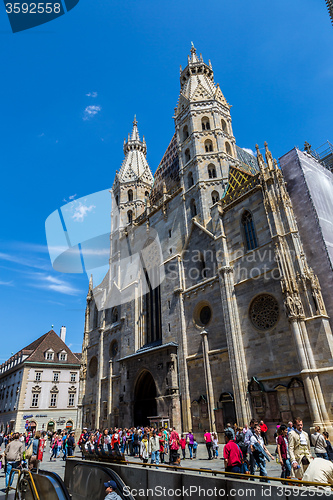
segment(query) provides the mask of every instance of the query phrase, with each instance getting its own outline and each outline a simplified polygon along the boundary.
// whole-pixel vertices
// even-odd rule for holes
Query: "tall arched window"
[[[213,150],[213,145],[212,141],[208,139],[208,140],[205,141],[205,152],[212,152]]]
[[[127,219],[129,224],[132,224],[133,218],[133,213],[130,209],[127,213]]]
[[[232,154],[232,152],[230,144],[227,142],[225,142],[225,149],[227,154],[231,156]]]
[[[112,310],[111,315],[111,319],[112,323],[114,323],[118,322],[118,311],[117,307],[114,307]]]
[[[210,130],[210,122],[208,118],[207,117],[203,117],[202,120],[202,130]]]
[[[133,192],[131,188],[129,191],[128,189],[128,200],[129,202],[133,201]]]
[[[244,241],[247,251],[251,250],[257,247],[258,247],[257,239],[256,237],[253,219],[252,214],[248,211],[246,211],[242,214],[241,221],[244,237]]]
[[[227,132],[227,124],[225,120],[221,119],[221,123],[222,129],[224,132]]]
[[[183,129],[183,141],[185,141],[189,136],[188,127],[186,124]]]
[[[189,149],[186,149],[185,154],[185,163],[189,162],[191,158],[190,151]]]
[[[194,185],[194,181],[192,172],[189,172],[188,175],[188,188],[192,187]]]
[[[211,195],[212,199],[212,203],[214,204],[218,202],[219,200],[219,193],[217,191],[213,191]]]
[[[200,254],[200,271],[202,279],[207,277],[207,271],[205,259],[203,254],[201,252]]]
[[[215,166],[213,164],[209,164],[211,165],[208,165],[208,173],[210,180],[211,178],[215,178],[217,177],[216,172]]]
[[[197,211],[196,204],[194,199],[192,199],[190,203],[190,207],[191,213],[192,218],[196,216],[197,215]]]

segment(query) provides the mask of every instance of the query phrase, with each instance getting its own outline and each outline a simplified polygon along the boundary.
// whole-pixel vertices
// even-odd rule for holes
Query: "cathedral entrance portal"
[[[144,371],[139,377],[136,383],[134,397],[134,426],[144,425],[143,426],[149,425],[149,418],[147,417],[157,416],[156,390],[156,386],[153,377],[149,371]]]

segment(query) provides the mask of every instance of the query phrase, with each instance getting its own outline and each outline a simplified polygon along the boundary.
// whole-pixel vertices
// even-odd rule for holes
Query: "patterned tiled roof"
[[[174,188],[179,184],[179,161],[177,145],[177,138],[175,133],[171,140],[155,173],[154,178],[154,184],[151,193],[150,198],[152,205],[162,196],[163,190],[163,184],[165,183],[167,193]]]

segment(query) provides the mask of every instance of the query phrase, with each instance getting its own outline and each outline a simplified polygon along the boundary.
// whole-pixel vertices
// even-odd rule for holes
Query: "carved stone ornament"
[[[279,315],[279,306],[277,300],[272,295],[266,294],[261,294],[252,301],[250,308],[249,315],[252,323],[258,330],[265,331],[269,330],[277,324]]]

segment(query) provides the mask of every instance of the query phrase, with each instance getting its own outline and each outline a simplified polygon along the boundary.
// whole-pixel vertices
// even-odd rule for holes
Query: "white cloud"
[[[84,113],[83,120],[88,120],[97,114],[102,109],[101,106],[97,105],[90,105],[85,108]]]
[[[11,281],[7,282],[3,281],[0,281],[0,285],[5,286],[13,286],[13,283],[15,282]]]
[[[74,200],[75,200],[75,199],[77,195],[78,194],[74,194],[74,195],[69,196],[69,201],[65,199],[62,200],[67,203],[68,203]]]
[[[256,156],[256,154],[252,149],[248,148],[242,148],[242,149],[253,156]]]
[[[90,212],[95,208],[97,208],[93,205],[88,206],[81,204],[83,203],[79,203],[79,205],[75,207],[74,212],[73,216],[72,214],[72,220],[73,218],[75,222],[83,222],[84,219],[87,215]]]
[[[90,92],[85,95],[89,97],[95,98],[99,95],[98,94],[97,92]]]
[[[70,284],[63,280],[50,275],[43,275],[39,277],[40,283],[32,285],[38,288],[42,288],[47,290],[56,291],[56,292],[68,295],[76,295],[82,292],[75,288]]]
[[[29,259],[18,257],[14,255],[10,255],[5,253],[0,253],[0,260],[6,260],[4,261],[15,263],[23,266],[30,267],[43,270],[46,270],[49,265],[47,265],[45,261],[41,263],[41,259],[39,259],[40,263],[35,258],[32,262]]]

